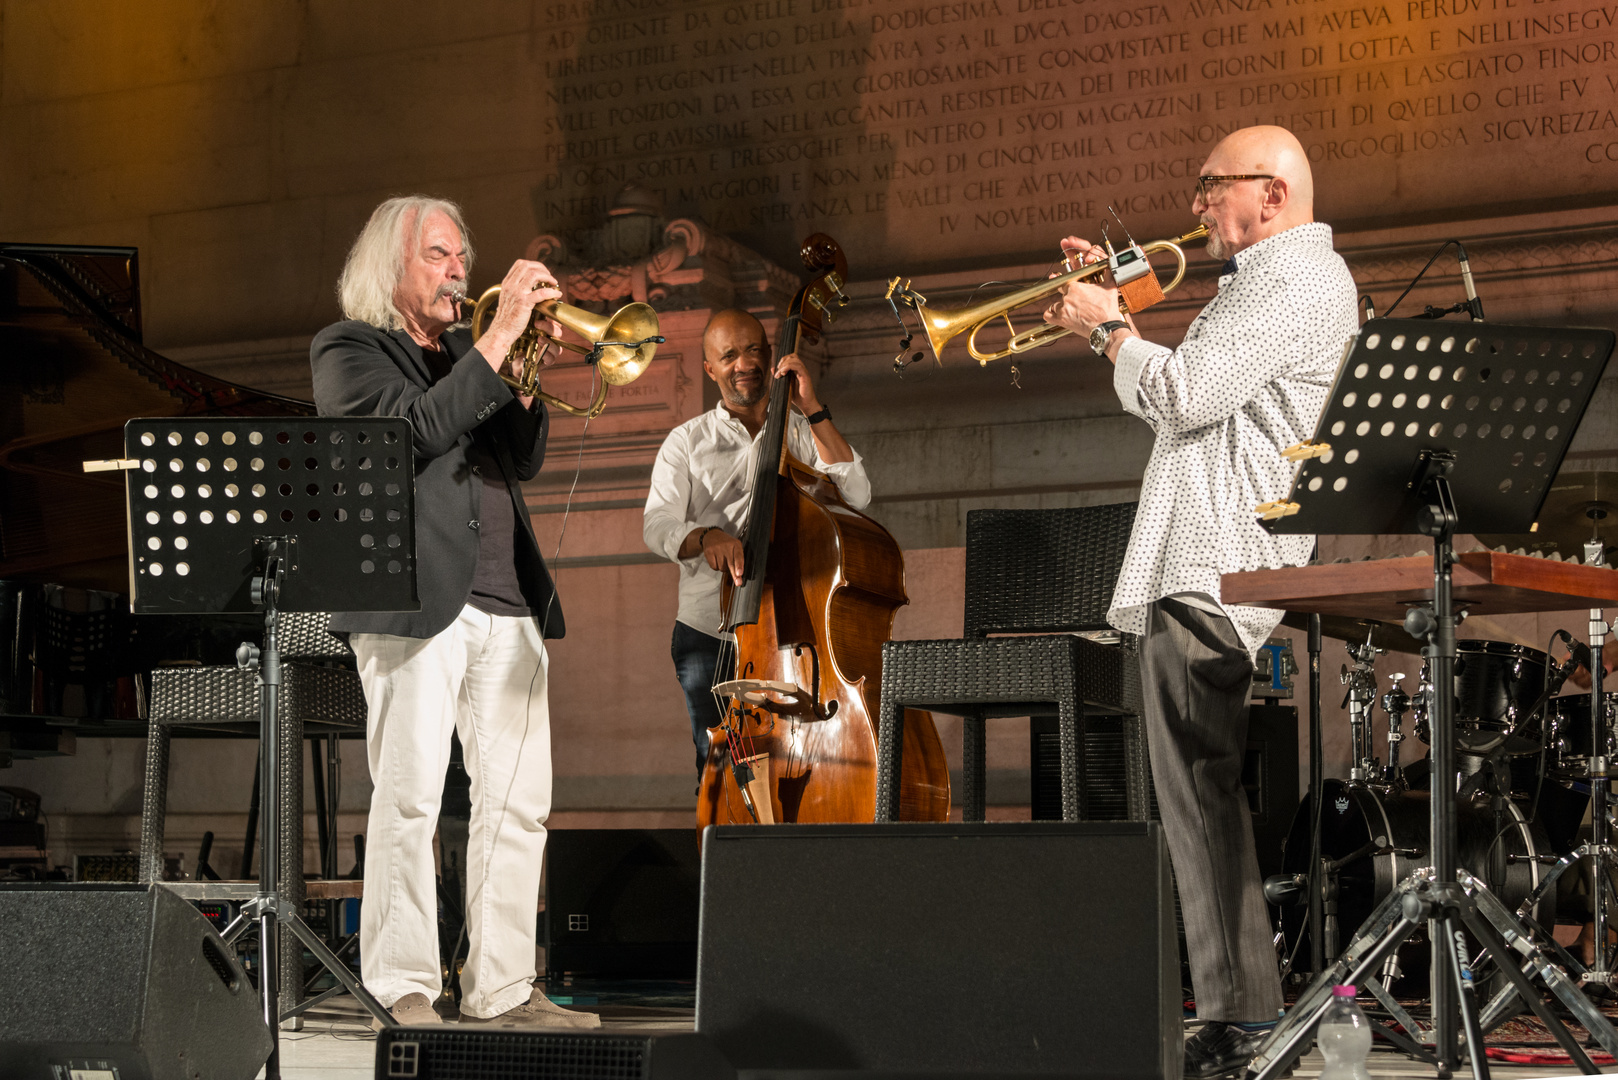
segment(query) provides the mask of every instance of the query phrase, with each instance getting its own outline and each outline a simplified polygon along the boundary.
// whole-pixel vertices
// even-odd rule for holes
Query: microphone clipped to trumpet
[[[505,355],[499,372],[501,379],[523,396],[536,397],[570,414],[590,420],[604,411],[607,387],[625,385],[640,377],[651,363],[658,345],[667,340],[659,334],[658,313],[647,303],[631,302],[610,315],[599,315],[554,299],[534,305],[529,323]],[[583,354],[601,377],[591,404],[581,408],[538,389],[542,356],[551,344]],[[464,292],[453,294],[456,303],[474,306],[470,320],[474,343],[483,335],[498,303],[501,287],[495,284],[483,292],[474,303]],[[542,327],[551,320],[590,343],[585,346],[551,334]],[[520,373],[513,375],[518,361],[522,362]]]
[[[1138,312],[1160,301],[1183,281],[1187,263],[1183,246],[1207,238],[1208,227],[1201,225],[1179,237],[1138,245],[1132,241],[1121,251],[1115,252],[1107,245],[1108,258],[1074,268],[1071,256],[1066,262],[1067,272],[974,305],[954,310],[932,310],[924,297],[896,276],[891,280],[885,297],[896,306],[901,304],[916,311],[936,357],[941,361],[944,348],[955,336],[968,331],[967,352],[982,365],[1052,343],[1073,331],[1046,323],[1018,333],[1011,324],[1011,312],[1031,304],[1048,304],[1069,284],[1111,273],[1120,293],[1120,311]],[[1003,350],[985,351],[977,345],[977,335],[994,320],[1002,320],[1011,336]],[[1167,251],[1176,259],[1176,270],[1167,284],[1161,285],[1148,256]]]

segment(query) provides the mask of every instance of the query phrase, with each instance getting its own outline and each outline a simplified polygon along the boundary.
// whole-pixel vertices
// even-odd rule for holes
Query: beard
[[[1210,232],[1205,244],[1205,252],[1215,259],[1222,261],[1229,257],[1229,253],[1225,243],[1213,226],[1209,225]]]
[[[750,407],[762,399],[768,393],[768,380],[762,377],[752,383],[749,389],[744,390],[733,377],[727,385],[728,392],[727,396],[731,404],[741,407]]]

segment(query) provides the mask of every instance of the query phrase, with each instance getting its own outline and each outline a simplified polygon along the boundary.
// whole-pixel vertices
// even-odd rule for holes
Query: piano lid
[[[83,474],[82,460],[122,457],[124,422],[139,416],[198,415],[286,416],[315,414],[314,404],[236,385],[186,368],[143,346],[136,248],[0,243],[0,576],[122,591],[128,588],[123,474]]]

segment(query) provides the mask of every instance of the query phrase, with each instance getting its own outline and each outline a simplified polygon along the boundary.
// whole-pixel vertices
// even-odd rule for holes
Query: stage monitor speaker
[[[1180,1080],[1183,1054],[1179,969],[1167,849],[1157,822],[713,826],[705,831],[696,1029],[711,1038],[738,1070],[771,1070],[770,1076],[836,1071],[941,1075],[1017,1075],[1117,1080]]]
[[[733,1080],[735,1072],[709,1040],[691,1033],[613,1032],[478,1031],[450,1025],[388,1028],[378,1035],[375,1063],[375,1080]]]
[[[12,986],[0,1015],[0,1077],[19,1080],[251,1080],[268,1057],[271,1045],[257,994],[229,948],[199,911],[162,886],[43,883],[0,887],[0,958]]]
[[[700,859],[696,831],[690,827],[675,829],[556,829],[549,832],[546,847],[544,934],[547,972],[689,979],[695,975],[700,877]]]

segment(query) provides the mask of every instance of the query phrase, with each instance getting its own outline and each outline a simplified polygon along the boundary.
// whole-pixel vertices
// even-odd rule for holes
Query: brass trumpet
[[[626,385],[642,375],[652,360],[658,344],[663,343],[656,311],[646,303],[632,302],[609,316],[599,315],[554,299],[535,305],[529,325],[509,349],[499,372],[501,378],[522,396],[534,396],[572,415],[592,419],[604,411],[607,387]],[[601,379],[591,405],[581,408],[538,390],[543,340],[585,355],[597,368]],[[474,343],[482,336],[497,304],[502,287],[495,285],[484,291],[475,302],[463,294],[457,297],[459,303],[472,305],[471,326]],[[592,344],[585,346],[552,335],[540,328],[544,320],[553,320]],[[524,362],[520,377],[508,374],[519,358]]]
[[[895,277],[888,286],[887,299],[913,308],[918,314],[935,356],[941,360],[944,347],[955,336],[970,329],[967,344],[970,355],[982,365],[1052,343],[1073,331],[1045,323],[1020,333],[1015,332],[1010,319],[1011,311],[1036,302],[1047,302],[1069,284],[1099,275],[1108,269],[1109,263],[1104,260],[1022,288],[969,307],[950,311],[933,311],[927,307],[925,298]],[[1208,228],[1201,226],[1173,239],[1151,242],[1140,247],[1146,255],[1164,251],[1172,252],[1177,264],[1173,278],[1160,289],[1165,295],[1179,285],[1186,271],[1186,258],[1182,246],[1207,237]],[[1002,319],[1012,335],[1004,349],[991,353],[981,352],[976,343],[976,336],[989,322]],[[1129,310],[1120,298],[1120,310]]]

